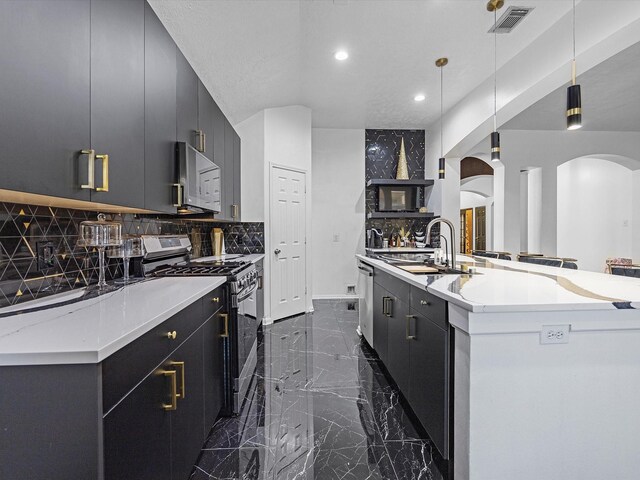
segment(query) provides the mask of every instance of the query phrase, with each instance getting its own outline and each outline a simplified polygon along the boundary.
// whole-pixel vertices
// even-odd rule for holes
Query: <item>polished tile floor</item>
[[[358,322],[357,311],[349,309],[348,301],[314,301],[315,313],[284,320],[265,328],[259,347],[258,365],[252,384],[250,396],[238,417],[218,419],[206,442],[191,479],[302,480],[429,479],[444,480],[437,466],[443,463],[420,427],[415,426],[399,399],[397,388],[388,382],[374,353],[362,343],[355,331]]]

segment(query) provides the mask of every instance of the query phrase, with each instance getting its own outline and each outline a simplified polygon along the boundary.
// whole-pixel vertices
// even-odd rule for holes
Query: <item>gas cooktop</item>
[[[213,261],[211,262],[201,262],[185,265],[161,265],[149,273],[153,276],[161,276],[166,277],[171,276],[175,277],[194,276],[232,276],[236,275],[252,264],[246,261],[232,262]]]

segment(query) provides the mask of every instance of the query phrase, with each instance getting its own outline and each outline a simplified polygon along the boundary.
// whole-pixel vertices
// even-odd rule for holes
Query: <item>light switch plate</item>
[[[540,344],[564,344],[569,343],[569,339],[570,325],[556,325],[554,326],[543,326],[540,335]]]

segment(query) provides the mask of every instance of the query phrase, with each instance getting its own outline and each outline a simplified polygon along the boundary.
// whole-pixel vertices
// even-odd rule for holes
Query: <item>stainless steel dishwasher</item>
[[[374,336],[373,327],[373,267],[361,261],[358,261],[358,267],[359,271],[358,284],[359,308],[359,322],[358,333],[363,335],[369,345],[373,348],[373,340]]]

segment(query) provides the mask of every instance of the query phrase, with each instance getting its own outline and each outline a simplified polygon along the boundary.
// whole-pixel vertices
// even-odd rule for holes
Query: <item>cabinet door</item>
[[[211,317],[203,327],[204,347],[204,365],[203,369],[204,373],[204,410],[205,414],[204,425],[204,432],[206,436],[213,425],[223,405],[224,397],[223,339],[221,336],[224,330],[224,318],[220,311]]]
[[[409,403],[441,453],[446,456],[447,452],[448,437],[447,433],[448,399],[447,387],[448,383],[448,337],[447,332],[412,308],[411,332],[414,336],[410,348],[411,361]]]
[[[221,212],[215,217],[222,220],[231,220],[230,210],[227,206],[231,203],[228,197],[229,193],[228,180],[228,169],[232,167],[232,160],[227,157],[227,120],[216,103],[214,111],[214,162],[221,168]]]
[[[198,128],[198,89],[199,81],[195,72],[180,50],[176,48],[177,84],[177,141],[187,143],[196,148],[196,137],[195,133]]]
[[[233,212],[235,221],[241,221],[241,142],[240,137],[234,129],[233,171],[233,202],[234,208]]]
[[[223,192],[223,211],[226,219],[233,220],[235,214],[233,206],[234,198],[234,144],[236,135],[235,131],[228,120],[225,117],[225,168],[223,172],[223,180],[222,184]]]
[[[105,0],[91,0],[91,144],[97,155],[108,154],[108,192],[92,190],[91,201],[121,205],[138,208],[144,208],[144,64],[144,0],[115,1]],[[95,173],[96,187],[104,187],[106,182],[102,174],[101,162],[97,159]]]
[[[388,361],[387,354],[388,330],[388,320],[385,314],[385,303],[390,296],[380,285],[374,282],[373,291],[373,318],[374,344],[373,346],[382,362],[386,365]],[[378,272],[378,270],[374,270],[374,277]]]
[[[170,413],[163,408],[163,404],[171,404],[171,378],[163,375],[160,368],[148,376],[112,410],[104,418],[104,464],[106,480],[136,480],[145,479],[170,480],[171,464],[170,460],[171,450]],[[126,369],[126,365],[121,366]]]
[[[178,374],[178,389],[180,396],[177,409],[172,412],[171,427],[172,453],[172,478],[176,480],[187,479],[192,471],[204,442],[204,400],[203,377],[203,331],[201,327],[177,349],[170,356],[165,368],[175,368]]]
[[[214,153],[214,118],[216,105],[212,97],[199,79],[198,81],[198,129],[203,132],[205,136],[205,140],[204,144],[205,148],[204,155],[215,162]]]
[[[409,392],[409,386],[410,352],[411,345],[407,337],[407,326],[409,310],[407,305],[391,294],[388,321],[388,356],[387,368],[403,394],[408,398]]]
[[[174,183],[176,127],[176,46],[171,37],[149,5],[145,3],[145,74],[144,78],[145,114],[144,136],[145,140],[144,156],[145,162],[144,174],[145,178],[145,209],[170,213],[175,213],[172,200],[172,184]]]
[[[2,170],[0,177],[0,188],[89,201],[90,191],[79,188],[87,179],[86,157],[80,158],[79,151],[90,147],[90,0],[13,0],[0,2],[0,117],[0,163]]]

